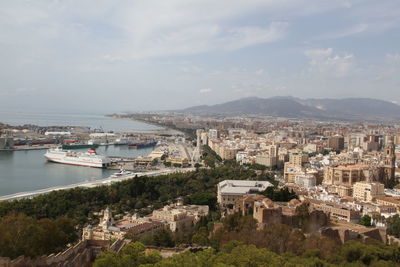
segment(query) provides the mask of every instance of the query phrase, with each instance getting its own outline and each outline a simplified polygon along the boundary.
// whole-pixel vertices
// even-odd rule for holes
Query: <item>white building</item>
[[[269,187],[274,186],[270,182],[266,181],[259,181],[237,180],[226,180],[219,183],[217,189],[217,198],[218,202],[222,207],[231,204],[235,204],[236,201],[240,199],[246,194],[253,194],[259,193],[265,191]]]
[[[316,144],[314,144],[310,143],[303,147],[303,152],[308,153],[313,153],[317,152],[318,148]]]
[[[301,187],[308,188],[316,186],[316,178],[314,175],[310,174],[301,174],[295,176],[295,183],[301,186]]]
[[[209,138],[212,139],[217,139],[219,138],[219,134],[218,130],[214,129],[210,129],[209,132]]]
[[[263,165],[267,167],[275,167],[277,164],[277,157],[275,157],[273,156],[260,154],[256,156],[255,161],[258,164]]]
[[[197,148],[200,148],[202,144],[202,141],[201,136],[204,131],[203,129],[198,129],[196,130],[197,144]]]
[[[236,155],[236,161],[240,163],[243,163],[243,159],[244,161],[248,156],[248,152],[246,151],[239,151]]]
[[[67,131],[63,132],[65,131],[56,132],[50,131],[46,131],[45,134],[47,136],[71,136],[71,132]]]

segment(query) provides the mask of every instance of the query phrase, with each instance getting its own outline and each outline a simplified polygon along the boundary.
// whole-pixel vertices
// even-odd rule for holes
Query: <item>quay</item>
[[[174,173],[183,173],[193,171],[196,169],[191,167],[189,168],[168,168],[160,170],[151,171],[145,172],[140,172],[134,173],[120,177],[115,178],[111,176],[107,178],[89,182],[85,182],[62,186],[36,190],[35,191],[23,192],[2,196],[0,197],[0,201],[9,201],[28,198],[32,198],[42,194],[50,193],[50,192],[54,191],[70,189],[78,187],[85,188],[91,188],[99,186],[108,185],[118,182],[131,179],[137,176],[153,176],[169,174]]]
[[[0,149],[0,151],[17,151],[34,150],[46,150],[50,148],[55,145],[46,145],[34,146],[25,145],[21,146],[15,146],[12,148]]]

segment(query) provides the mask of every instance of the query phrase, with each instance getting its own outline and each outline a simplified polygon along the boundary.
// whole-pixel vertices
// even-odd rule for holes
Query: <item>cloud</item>
[[[203,88],[199,90],[199,93],[203,94],[207,94],[213,91],[212,90],[211,88]]]
[[[284,22],[271,22],[268,26],[262,27],[230,27],[226,28],[216,24],[208,24],[192,25],[178,28],[164,32],[149,32],[143,39],[139,39],[133,43],[131,48],[126,49],[128,56],[132,59],[138,59],[160,57],[180,55],[189,55],[215,51],[232,51],[260,44],[270,43],[279,40],[285,36],[288,23]],[[133,53],[128,50],[134,51]]]
[[[189,73],[199,73],[203,71],[203,70],[204,69],[199,66],[192,64],[183,64],[182,68],[181,66],[180,68],[182,72]]]
[[[25,94],[30,93],[37,92],[37,89],[35,88],[17,88],[16,90],[15,88],[15,93],[20,94]]]
[[[333,48],[328,48],[326,49],[319,49],[307,50],[303,53],[309,58],[309,70],[325,77],[330,77],[339,78],[348,76],[355,68],[356,63],[353,54],[346,54],[342,56],[338,55],[333,55]]]
[[[152,99],[151,104],[141,100],[137,107],[147,109],[176,105],[189,105],[195,95],[201,96],[199,89],[214,88],[211,101],[221,101],[232,96],[231,84],[241,84],[237,89],[254,94],[275,95],[286,86],[285,92],[300,95],[320,96],[332,92],[342,93],[353,85],[354,94],[375,94],[377,88],[385,88],[386,95],[396,95],[398,99],[399,67],[396,34],[400,24],[398,0],[378,1],[339,0],[335,1],[303,0],[280,1],[272,0],[175,0],[155,1],[123,0],[113,1],[99,0],[64,1],[32,0],[0,1],[0,70],[3,75],[0,84],[0,91],[18,99],[15,89],[9,90],[4,88],[40,88],[40,92],[29,92],[36,97],[19,98],[29,104],[57,106],[57,99],[61,97],[72,103],[90,108],[105,107],[116,110],[130,108],[132,104],[128,99]],[[110,103],[109,98],[110,87],[118,95],[127,96],[116,103]],[[345,38],[362,35],[363,40],[352,42]],[[367,80],[375,90],[365,91]],[[322,31],[326,32],[325,40],[317,39]],[[302,46],[307,40],[309,47],[318,48],[307,50]],[[197,84],[198,88],[187,89],[187,84]],[[11,101],[1,97],[0,106]],[[376,42],[388,44],[384,46],[376,46]],[[360,51],[356,58],[352,51]],[[370,33],[383,33],[377,37]],[[174,101],[164,101],[168,96]],[[379,58],[388,53],[387,58]],[[362,70],[374,65],[370,70]],[[202,96],[207,96],[206,90]]]
[[[0,90],[0,95],[9,96],[31,96],[41,92],[39,90],[35,88],[22,87],[14,89],[6,90],[5,89],[2,93]]]
[[[329,48],[325,49],[314,49],[306,50],[304,53],[305,55],[313,60],[318,60],[323,59],[331,55],[333,51],[333,49],[332,48]]]
[[[317,40],[333,39],[342,38],[358,34],[365,32],[370,29],[369,25],[365,23],[361,23],[347,28],[332,32],[326,33],[322,35],[315,38]]]
[[[395,53],[391,54],[389,53],[385,55],[386,60],[388,63],[395,64],[400,63],[400,53]]]
[[[220,49],[234,50],[258,44],[267,43],[279,40],[285,36],[288,23],[286,22],[272,22],[269,26],[264,28],[260,27],[242,27],[230,30],[225,37],[220,40],[217,40],[217,43],[220,43]]]
[[[118,56],[109,55],[105,55],[101,57],[104,60],[110,62],[120,62],[125,61],[127,60],[123,58]]]
[[[264,73],[264,69],[259,69],[257,70],[256,70],[255,74],[258,75],[260,75]]]

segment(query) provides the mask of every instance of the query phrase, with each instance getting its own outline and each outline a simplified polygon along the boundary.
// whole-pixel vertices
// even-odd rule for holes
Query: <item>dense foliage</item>
[[[254,171],[237,165],[222,165],[213,169],[200,169],[194,172],[186,173],[177,173],[152,177],[143,176],[120,182],[108,186],[104,186],[87,189],[79,188],[67,190],[54,191],[31,199],[24,199],[7,202],[7,201],[0,202],[0,216],[4,216],[13,211],[20,212],[36,218],[50,218],[54,219],[63,216],[72,218],[83,224],[94,219],[93,212],[99,211],[109,205],[117,213],[138,211],[142,215],[150,212],[154,209],[159,208],[180,196],[184,197],[185,202],[191,204],[208,204],[212,210],[216,207],[216,185],[221,181],[228,179],[255,179],[266,180],[271,178],[267,175],[257,176]]]
[[[273,201],[282,202],[287,202],[293,199],[297,199],[298,198],[295,192],[291,191],[286,187],[279,189],[274,188],[272,187],[268,187],[262,194]]]
[[[61,217],[55,220],[43,219],[38,220],[23,214],[10,213],[9,215],[0,218],[0,256],[14,258],[21,255],[32,257],[49,254],[63,250],[67,244],[77,241],[78,236],[76,235],[75,222],[69,218]]]
[[[114,267],[135,266],[139,266],[145,264],[153,264],[161,261],[161,257],[158,252],[145,253],[145,247],[143,244],[135,242],[137,243],[131,243],[122,249],[121,253],[118,254],[112,251],[108,251],[98,256],[94,264],[94,267]]]
[[[391,217],[387,219],[387,233],[390,235],[392,235],[398,238],[400,238],[400,217],[397,213],[396,215]]]
[[[168,229],[163,229],[156,230],[155,232],[146,234],[139,237],[138,237],[134,234],[132,234],[128,232],[125,238],[131,240],[140,242],[147,246],[168,247],[174,247],[176,243],[174,233]]]
[[[233,214],[222,219],[221,223],[215,223],[211,226],[209,222],[201,222],[202,226],[198,226],[198,230],[193,236],[202,241],[201,245],[209,245],[218,250],[222,248],[226,244],[234,240],[250,245],[255,245],[261,248],[266,248],[276,253],[289,253],[297,255],[301,255],[309,250],[318,250],[321,255],[327,256],[333,254],[338,249],[340,244],[328,238],[314,235],[308,236],[300,229],[281,224],[272,225],[264,230],[257,230],[257,221],[251,216],[242,216],[239,214]],[[192,239],[193,243],[196,243],[196,240]]]
[[[213,221],[211,217],[205,217],[196,225],[194,229],[183,243],[194,245],[209,246],[213,249],[197,253],[186,253],[158,262],[154,265],[145,266],[204,266],[208,264],[212,266],[276,266],[273,264],[282,264],[288,266],[393,266],[400,264],[400,248],[396,246],[388,246],[381,243],[371,244],[365,244],[355,241],[351,241],[344,244],[316,234],[306,235],[302,230],[285,225],[278,225],[270,226],[264,230],[257,230],[256,221],[250,216],[242,216],[237,213],[224,218],[219,222]],[[155,234],[144,236],[138,240],[148,245],[164,246],[163,244],[179,246],[180,243],[173,234],[167,231],[161,231]],[[234,248],[238,249],[232,255]]]
[[[18,214],[17,218],[27,217],[26,224],[19,224],[1,227],[0,234],[4,232],[1,238],[6,245],[1,246],[1,251],[5,251],[1,255],[14,257],[19,255],[38,256],[65,248],[66,244],[76,239],[75,233],[78,232],[71,225],[79,224],[81,226],[89,222],[93,224],[97,223],[97,218],[93,214],[109,205],[116,213],[129,212],[138,212],[143,215],[163,206],[169,203],[177,197],[183,196],[186,203],[190,204],[209,205],[212,211],[216,210],[216,186],[218,182],[228,179],[270,179],[269,175],[256,176],[253,170],[236,165],[222,165],[213,169],[199,169],[195,172],[185,173],[177,173],[152,177],[142,176],[108,186],[104,186],[87,189],[79,188],[56,191],[30,199],[0,202],[0,216],[3,222],[11,218],[7,215],[13,212],[22,213],[28,216]],[[51,242],[45,242],[46,248],[31,245],[43,242],[47,237],[45,230],[35,228],[47,224],[55,229],[58,227],[51,225],[51,219],[56,219],[55,224],[68,221],[69,225],[65,229],[68,235],[74,233],[74,238],[57,237],[58,233],[54,229],[56,238]],[[26,248],[18,247],[12,251],[8,245],[11,240],[18,240],[18,231],[10,226],[32,227],[39,235],[33,234],[27,239]],[[192,233],[174,235],[173,242],[178,244],[190,242]],[[211,212],[215,216],[216,212]],[[63,218],[64,216],[71,219]]]
[[[222,158],[214,151],[207,145],[204,145],[202,148],[202,158],[206,166],[214,168],[217,165],[222,162]]]
[[[119,267],[128,266],[140,266],[145,267],[156,266],[160,267],[185,266],[216,266],[220,267],[225,266],[296,266],[385,266],[395,266],[399,265],[400,259],[399,248],[380,245],[368,245],[353,241],[348,242],[342,246],[328,259],[324,259],[321,255],[318,250],[309,250],[300,255],[286,254],[279,254],[265,248],[259,248],[254,245],[247,245],[237,241],[233,241],[226,244],[221,250],[209,249],[195,253],[187,252],[175,255],[163,260],[157,252],[145,253],[145,247],[139,243],[132,243],[119,254],[111,252],[107,252],[99,256],[93,265],[96,267],[115,266]]]
[[[372,226],[372,219],[369,215],[366,215],[362,216],[359,222],[360,225],[366,226],[369,227],[367,226]]]

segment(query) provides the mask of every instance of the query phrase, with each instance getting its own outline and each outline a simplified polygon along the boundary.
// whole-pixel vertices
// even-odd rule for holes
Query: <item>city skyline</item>
[[[395,1],[232,1],[165,1],[161,3],[153,1],[140,2],[120,1],[116,2],[87,0],[78,2],[54,1],[16,1],[0,3],[1,21],[0,53],[3,59],[1,63],[0,104],[3,108],[23,109],[36,108],[107,111],[176,109],[205,104],[215,104],[250,96],[267,97],[287,95],[304,98],[324,98],[366,97],[382,99],[396,103],[400,103],[400,53],[399,48],[400,4]]]

